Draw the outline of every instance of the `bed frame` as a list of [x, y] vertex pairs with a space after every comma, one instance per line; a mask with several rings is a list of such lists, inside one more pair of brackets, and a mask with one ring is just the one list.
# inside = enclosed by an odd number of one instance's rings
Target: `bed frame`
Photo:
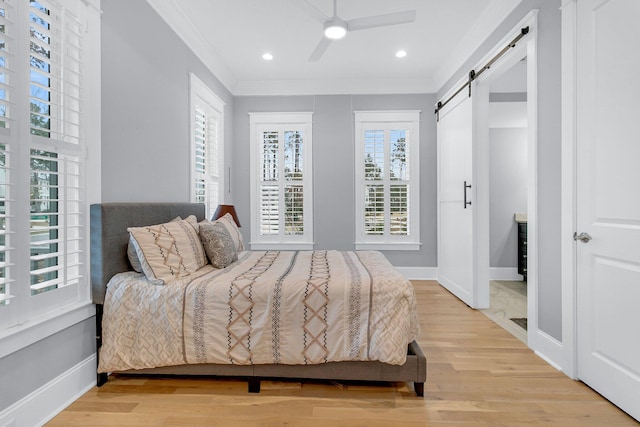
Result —
[[[111, 277], [117, 273], [132, 270], [126, 253], [129, 237], [127, 227], [148, 225], [166, 222], [178, 216], [185, 218], [190, 215], [195, 215], [199, 221], [204, 219], [205, 209], [204, 204], [186, 203], [105, 203], [91, 205], [90, 212], [91, 234], [91, 281], [93, 302], [96, 306], [96, 335], [98, 355], [102, 340], [102, 313], [107, 284]], [[402, 365], [392, 365], [375, 361], [353, 362], [333, 362], [317, 365], [250, 365], [196, 364], [162, 367], [158, 368], [122, 371], [121, 373], [147, 375], [182, 375], [242, 377], [247, 379], [249, 392], [260, 392], [260, 378], [307, 379], [319, 379], [345, 381], [413, 382], [415, 391], [418, 396], [423, 397], [426, 378], [426, 358], [415, 340], [408, 347], [406, 363]], [[108, 373], [97, 374], [97, 383], [99, 387], [107, 382]]]

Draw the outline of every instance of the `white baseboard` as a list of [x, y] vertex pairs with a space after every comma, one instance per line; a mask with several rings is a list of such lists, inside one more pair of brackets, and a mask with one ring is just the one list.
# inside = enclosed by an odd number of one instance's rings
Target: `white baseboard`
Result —
[[437, 267], [394, 267], [406, 278], [410, 280], [437, 280]]
[[537, 329], [533, 342], [529, 341], [529, 345], [536, 354], [559, 371], [563, 371], [562, 364], [563, 358], [564, 356], [562, 343], [544, 332]]
[[85, 393], [96, 385], [96, 355], [94, 354], [62, 374], [4, 410], [0, 414], [0, 427], [37, 426], [41, 426], [50, 420]]
[[490, 280], [518, 281], [523, 281], [523, 276], [517, 273], [517, 268], [509, 268], [491, 267], [489, 272]]

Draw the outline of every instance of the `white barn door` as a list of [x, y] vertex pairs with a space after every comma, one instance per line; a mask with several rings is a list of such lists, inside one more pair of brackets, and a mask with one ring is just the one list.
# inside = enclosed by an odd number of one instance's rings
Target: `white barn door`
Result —
[[640, 141], [638, 132], [640, 84], [637, 73], [640, 68], [640, 34], [637, 29], [637, 21], [640, 16], [640, 0], [582, 0], [577, 3], [577, 225], [577, 370], [579, 378], [640, 421], [640, 173]]
[[[478, 299], [478, 278], [477, 233], [476, 226], [477, 210], [474, 165], [474, 137], [474, 99], [464, 92], [459, 94], [440, 110], [437, 126], [438, 154], [438, 282], [472, 308], [483, 308], [488, 305], [488, 297]], [[486, 268], [488, 276], [488, 260]]]

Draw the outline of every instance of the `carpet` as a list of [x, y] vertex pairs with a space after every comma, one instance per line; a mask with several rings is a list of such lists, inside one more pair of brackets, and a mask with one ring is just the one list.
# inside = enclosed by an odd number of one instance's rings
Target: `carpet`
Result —
[[527, 330], [527, 318], [510, 318], [511, 322], [512, 321], [525, 330]]

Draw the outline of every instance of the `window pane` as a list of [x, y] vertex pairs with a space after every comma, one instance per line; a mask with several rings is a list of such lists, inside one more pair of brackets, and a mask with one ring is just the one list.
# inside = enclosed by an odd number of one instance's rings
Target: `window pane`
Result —
[[384, 130], [365, 130], [364, 132], [365, 160], [364, 158], [365, 165], [364, 169], [365, 179], [370, 180], [383, 180], [384, 162]]
[[5, 144], [0, 144], [0, 305], [6, 305], [8, 302], [4, 299], [10, 291], [8, 288], [7, 279], [9, 278], [8, 269], [6, 265], [7, 259], [8, 246], [6, 231], [7, 231], [6, 206], [6, 201], [8, 182], [6, 156], [7, 156]]
[[408, 224], [408, 211], [409, 204], [408, 193], [409, 185], [390, 185], [390, 235], [409, 235]]
[[365, 185], [365, 233], [368, 235], [384, 235], [384, 224], [385, 220], [384, 215], [384, 185]]
[[284, 165], [285, 169], [284, 172], [286, 180], [303, 180], [303, 133], [299, 131], [284, 131]]
[[276, 185], [264, 185], [260, 187], [260, 198], [261, 202], [260, 211], [260, 235], [275, 235], [279, 234], [279, 187]]
[[263, 132], [262, 139], [262, 154], [261, 181], [277, 181], [279, 176], [278, 171], [278, 151], [279, 147], [278, 132]]
[[196, 178], [195, 189], [195, 202], [198, 203], [205, 203], [206, 188], [205, 181], [204, 179], [200, 178]]
[[49, 15], [49, 10], [37, 2], [32, 0], [30, 3], [32, 10], [30, 13], [30, 21], [34, 24], [30, 26], [31, 43], [30, 44], [30, 64], [31, 68], [30, 75], [31, 113], [30, 117], [31, 127], [31, 134], [42, 136], [47, 138], [51, 136], [50, 129], [51, 131], [51, 81], [50, 77], [51, 69], [51, 51], [49, 47], [51, 44], [51, 39], [41, 29], [49, 30], [50, 26], [49, 22], [43, 17]]
[[59, 214], [58, 155], [54, 153], [32, 149], [30, 164], [31, 168], [30, 197], [31, 208], [30, 225], [30, 251], [31, 291], [32, 295], [57, 288], [61, 281], [59, 274], [60, 241], [59, 237]]
[[302, 185], [289, 185], [285, 187], [285, 235], [304, 235], [304, 223], [303, 196], [304, 190]]
[[[12, 82], [10, 81], [9, 64], [7, 57], [13, 42], [8, 36], [9, 32], [7, 31], [10, 26], [10, 21], [7, 20], [7, 13], [3, 3], [0, 4], [0, 84], [11, 86]], [[0, 127], [3, 128], [9, 127], [9, 122], [5, 120], [9, 115], [9, 93], [10, 89], [7, 87], [2, 87], [0, 90]]]
[[391, 166], [390, 177], [391, 180], [408, 180], [407, 144], [407, 131], [403, 130], [390, 130], [390, 140], [391, 144], [390, 151], [390, 168]]

